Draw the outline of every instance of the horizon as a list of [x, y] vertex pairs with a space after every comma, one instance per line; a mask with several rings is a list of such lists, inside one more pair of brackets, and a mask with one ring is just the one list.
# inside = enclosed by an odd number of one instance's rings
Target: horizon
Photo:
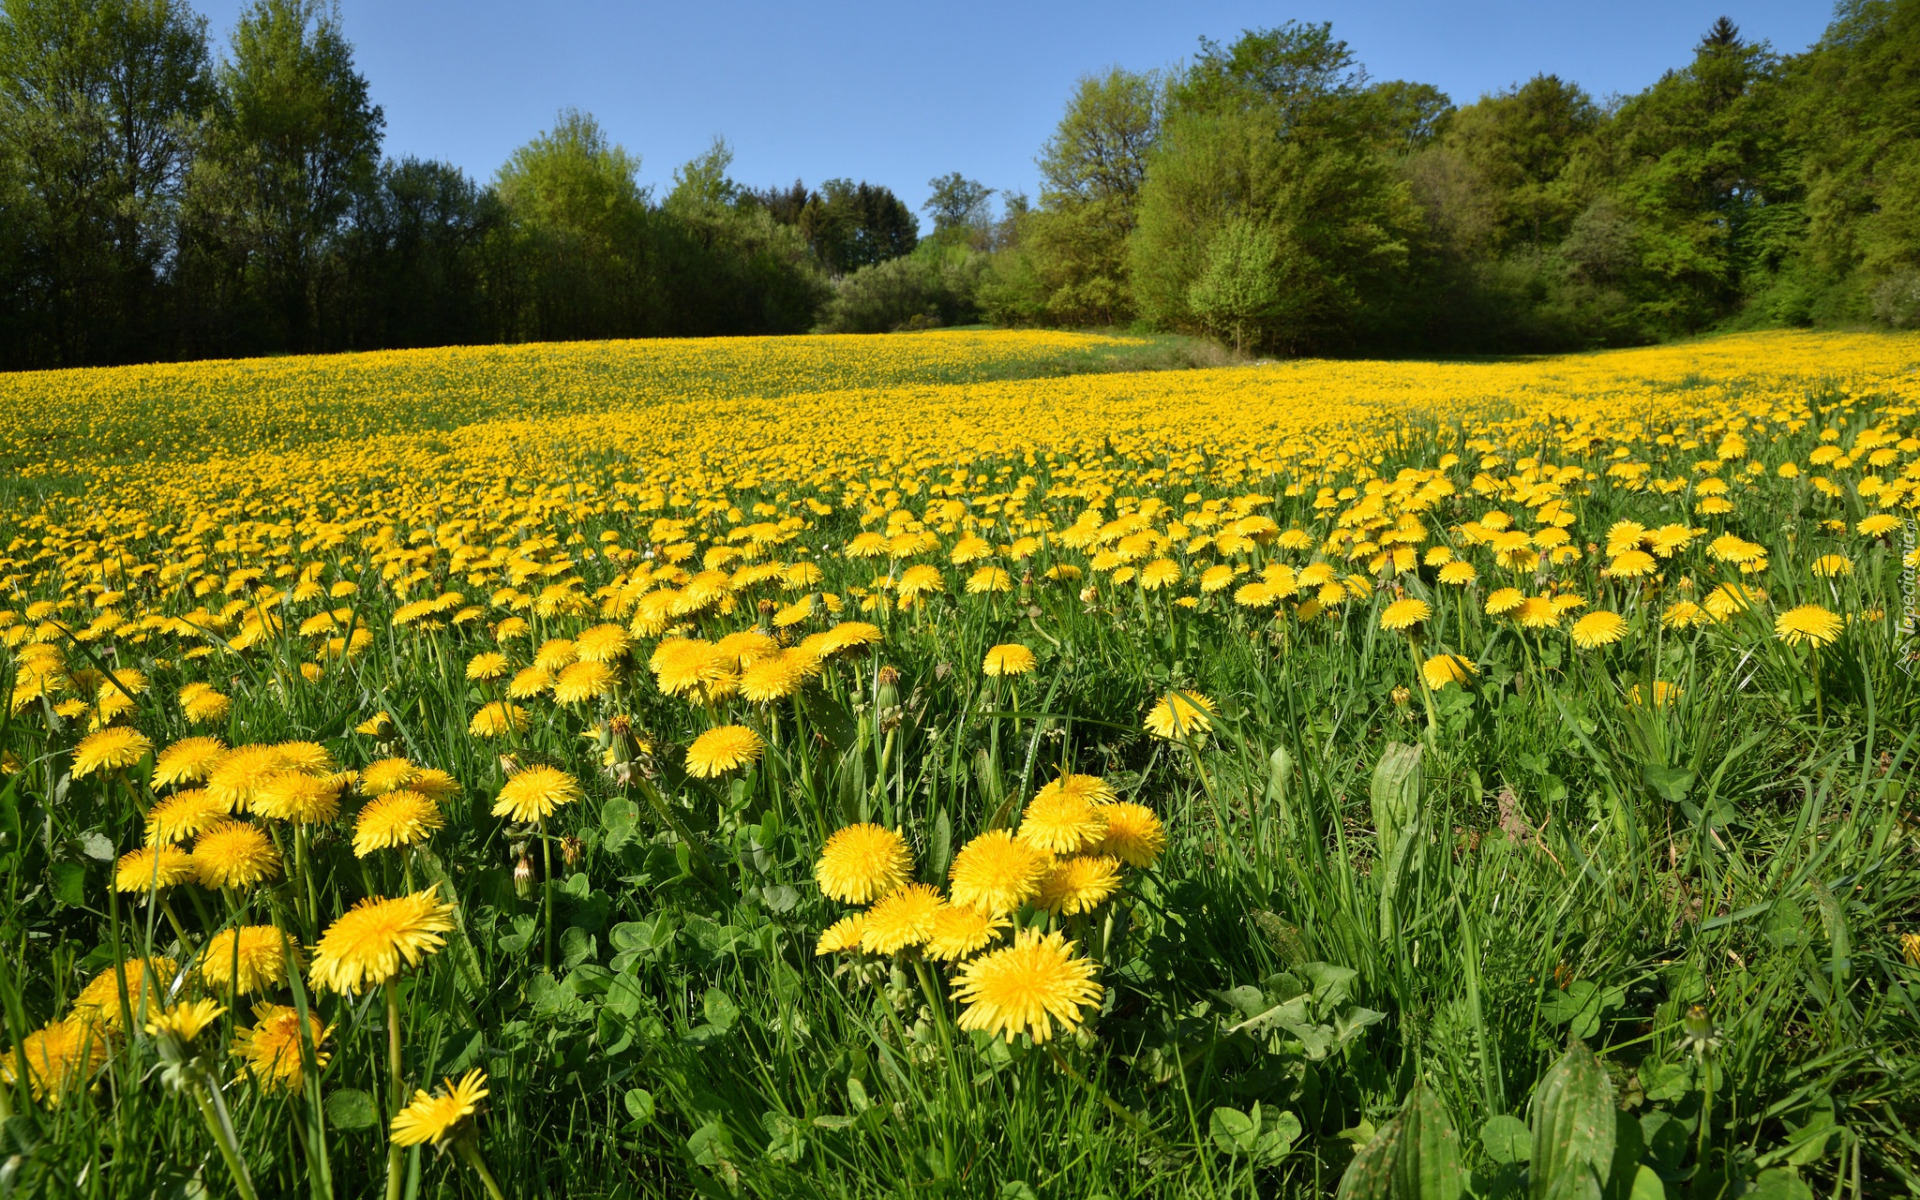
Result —
[[[735, 153], [731, 178], [753, 189], [843, 177], [887, 186], [919, 215], [929, 179], [956, 170], [1004, 194], [1038, 195], [1035, 161], [1079, 77], [1115, 66], [1138, 70], [1167, 67], [1191, 57], [1203, 37], [1228, 42], [1244, 29], [1328, 19], [1374, 80], [1403, 79], [1434, 84], [1458, 106], [1546, 73], [1577, 83], [1601, 102], [1642, 90], [1690, 59], [1693, 46], [1718, 15], [1731, 17], [1747, 40], [1795, 54], [1817, 40], [1832, 18], [1832, 8], [1770, 0], [1629, 0], [1598, 13], [1579, 5], [1524, 6], [1517, 0], [1484, 0], [1440, 6], [1381, 0], [1338, 6], [1323, 0], [1282, 10], [1239, 0], [1174, 11], [1135, 2], [1098, 7], [1081, 0], [1036, 12], [1000, 1], [969, 10], [971, 27], [1011, 31], [992, 50], [999, 60], [968, 62], [972, 39], [946, 35], [937, 16], [868, 4], [841, 5], [831, 26], [790, 10], [739, 4], [639, 11], [598, 0], [543, 11], [539, 28], [527, 31], [524, 11], [489, 0], [456, 6], [441, 0], [399, 6], [341, 0], [341, 26], [387, 122], [383, 154], [451, 162], [479, 182], [489, 182], [514, 149], [543, 132], [567, 106], [593, 114], [611, 138], [641, 158], [640, 182], [660, 197], [671, 185], [672, 171], [723, 137]], [[188, 0], [203, 17], [217, 61], [247, 0]]]

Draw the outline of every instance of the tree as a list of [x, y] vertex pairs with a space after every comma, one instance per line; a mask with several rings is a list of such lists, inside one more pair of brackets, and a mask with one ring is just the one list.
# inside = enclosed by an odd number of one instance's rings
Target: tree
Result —
[[835, 277], [912, 252], [918, 241], [917, 223], [911, 210], [886, 187], [840, 178], [826, 180], [817, 194], [797, 180], [789, 189], [774, 188], [746, 194], [778, 223], [797, 228], [825, 270]]
[[745, 195], [727, 174], [734, 154], [723, 138], [715, 137], [708, 150], [675, 169], [673, 175], [674, 185], [664, 202], [669, 211], [684, 214], [708, 213], [734, 205]]
[[1800, 157], [1800, 183], [1804, 189], [1805, 235], [1795, 241], [1785, 274], [1793, 278], [1793, 294], [1784, 301], [1787, 319], [1859, 319], [1869, 315], [1877, 292], [1888, 283], [1893, 294], [1920, 284], [1920, 136], [1916, 136], [1915, 114], [1920, 112], [1920, 0], [1843, 0], [1822, 40], [1783, 70], [1783, 120], [1792, 147]]
[[648, 328], [656, 298], [648, 284], [648, 201], [637, 181], [640, 159], [609, 139], [592, 115], [566, 108], [552, 127], [516, 150], [498, 173], [495, 186], [508, 218], [501, 235], [510, 241], [509, 265], [499, 282], [499, 301], [510, 338], [631, 336]]
[[323, 344], [340, 348], [412, 347], [488, 341], [498, 336], [488, 321], [483, 302], [487, 281], [484, 248], [505, 217], [496, 193], [480, 187], [458, 168], [444, 163], [409, 158], [383, 164], [369, 186], [355, 196], [333, 263], [335, 274]]
[[1112, 202], [1128, 213], [1145, 180], [1148, 159], [1159, 133], [1161, 80], [1155, 73], [1142, 74], [1115, 68], [1103, 74], [1081, 77], [1058, 125], [1037, 159], [1043, 181], [1041, 204]]
[[1205, 328], [1192, 305], [1216, 237], [1236, 219], [1270, 232], [1284, 250], [1275, 260], [1288, 302], [1286, 320], [1248, 329], [1248, 338], [1292, 352], [1337, 349], [1360, 343], [1401, 319], [1396, 310], [1410, 283], [1405, 272], [1420, 216], [1407, 183], [1380, 150], [1361, 69], [1325, 26], [1290, 26], [1246, 33], [1230, 48], [1207, 42], [1194, 66], [1169, 89], [1170, 103], [1138, 202], [1138, 227], [1128, 243], [1127, 264], [1131, 295], [1140, 314], [1156, 325]]
[[1204, 327], [1217, 336], [1229, 337], [1237, 350], [1244, 352], [1249, 341], [1262, 342], [1281, 313], [1284, 301], [1280, 240], [1274, 231], [1244, 217], [1234, 217], [1216, 231], [1206, 250], [1199, 273], [1189, 288], [1189, 308]]
[[0, 151], [11, 162], [19, 190], [8, 217], [32, 225], [21, 251], [28, 256], [54, 357], [61, 362], [109, 361], [157, 353], [161, 346], [161, 270], [173, 243], [173, 224], [197, 122], [211, 95], [205, 21], [171, 0], [7, 0], [0, 12]]
[[928, 181], [931, 194], [921, 209], [932, 217], [934, 225], [932, 240], [944, 244], [965, 244], [984, 239], [993, 222], [989, 201], [995, 191], [956, 172]]
[[1008, 221], [1002, 240], [1011, 243], [986, 290], [986, 300], [996, 319], [1006, 322], [1046, 321], [1072, 325], [1116, 325], [1133, 318], [1126, 267], [1126, 244], [1134, 229], [1139, 193], [1146, 180], [1148, 159], [1160, 133], [1162, 82], [1158, 76], [1115, 69], [1079, 80], [1061, 120], [1036, 161], [1043, 175], [1039, 209]]
[[370, 101], [367, 82], [356, 70], [335, 9], [316, 0], [254, 0], [235, 28], [231, 55], [219, 68], [215, 118], [193, 180], [203, 250], [223, 260], [242, 291], [242, 303], [257, 299], [272, 319], [258, 334], [271, 346], [304, 350], [314, 343], [318, 267], [358, 191], [367, 185], [377, 167], [384, 116]]

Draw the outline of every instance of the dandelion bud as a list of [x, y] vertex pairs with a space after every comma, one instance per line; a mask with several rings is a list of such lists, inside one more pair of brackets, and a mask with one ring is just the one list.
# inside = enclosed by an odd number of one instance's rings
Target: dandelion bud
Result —
[[576, 865], [583, 851], [583, 841], [576, 835], [567, 835], [561, 839], [561, 848], [563, 860], [566, 866], [571, 868]]
[[530, 855], [522, 851], [514, 868], [513, 880], [516, 893], [521, 899], [528, 899], [533, 895], [534, 869]]

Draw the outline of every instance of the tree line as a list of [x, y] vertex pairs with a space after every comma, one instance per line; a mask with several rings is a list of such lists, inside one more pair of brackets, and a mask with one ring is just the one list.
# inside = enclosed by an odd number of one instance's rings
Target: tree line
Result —
[[1728, 326], [1920, 323], [1920, 0], [1843, 0], [1822, 40], [1798, 55], [1750, 41], [1722, 17], [1680, 65], [1639, 94], [1602, 101], [1550, 74], [1461, 105], [1426, 83], [1374, 80], [1328, 25], [1291, 23], [1201, 45], [1188, 61], [1162, 72], [1116, 69], [1081, 80], [1041, 154], [1038, 201], [953, 174], [931, 181], [930, 232], [889, 188], [845, 179], [756, 190], [734, 181], [723, 141], [677, 170], [663, 196], [638, 184], [639, 161], [587, 114], [567, 110], [482, 184], [444, 162], [382, 156], [383, 122], [332, 7], [320, 0], [254, 0], [217, 58], [204, 19], [178, 0], [0, 0], [0, 367], [50, 366], [207, 356], [578, 338], [884, 330], [964, 323], [1169, 329], [1208, 334], [1250, 353], [1484, 352], [1630, 344]]

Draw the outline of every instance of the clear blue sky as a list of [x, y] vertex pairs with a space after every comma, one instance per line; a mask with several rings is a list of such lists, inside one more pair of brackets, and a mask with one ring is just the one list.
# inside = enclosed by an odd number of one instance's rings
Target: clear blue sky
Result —
[[[723, 134], [735, 150], [734, 178], [758, 186], [843, 176], [885, 184], [917, 209], [933, 176], [955, 170], [1000, 189], [1037, 191], [1034, 161], [1077, 77], [1114, 64], [1139, 69], [1168, 66], [1192, 54], [1201, 35], [1228, 41], [1244, 28], [1329, 19], [1375, 78], [1430, 81], [1461, 103], [1546, 71], [1574, 80], [1599, 97], [1638, 90], [1685, 61], [1702, 32], [1722, 12], [1780, 51], [1799, 51], [1821, 35], [1832, 9], [1817, 0], [1300, 0], [1295, 3], [984, 0], [963, 4], [875, 3], [776, 4], [721, 0], [621, 4], [612, 0], [340, 0], [344, 27], [387, 120], [386, 151], [448, 160], [482, 180], [569, 104], [594, 113], [617, 141], [643, 158], [643, 180], [662, 192], [674, 169]], [[245, 0], [190, 0], [209, 20], [216, 46], [223, 48]]]

